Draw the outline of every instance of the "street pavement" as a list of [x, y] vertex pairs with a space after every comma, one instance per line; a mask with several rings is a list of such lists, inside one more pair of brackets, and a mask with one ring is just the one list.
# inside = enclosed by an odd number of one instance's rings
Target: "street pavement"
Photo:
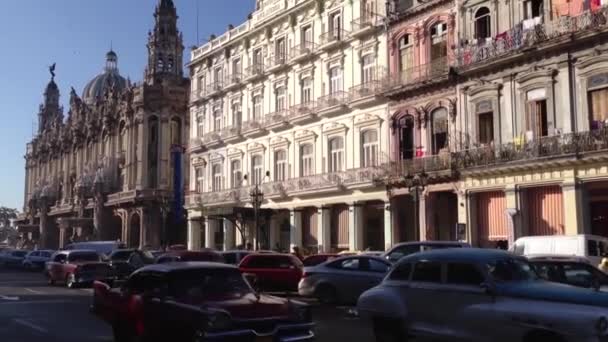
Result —
[[[112, 341], [111, 328], [89, 313], [88, 309], [91, 299], [92, 289], [68, 289], [62, 286], [48, 286], [41, 272], [30, 272], [0, 269], [0, 341], [5, 342], [93, 342]], [[317, 341], [326, 342], [341, 340], [363, 342], [370, 342], [374, 341], [370, 327], [348, 313], [349, 307], [326, 307], [313, 304], [313, 316], [317, 325], [316, 329]]]

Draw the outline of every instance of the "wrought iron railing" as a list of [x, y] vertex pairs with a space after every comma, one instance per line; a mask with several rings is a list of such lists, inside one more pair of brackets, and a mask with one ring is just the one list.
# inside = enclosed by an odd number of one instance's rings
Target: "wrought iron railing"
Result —
[[253, 64], [248, 67], [245, 69], [245, 73], [246, 77], [254, 77], [263, 75], [265, 71], [266, 67], [264, 64], [259, 63], [257, 64]]
[[265, 64], [269, 67], [276, 67], [281, 66], [286, 64], [288, 60], [288, 55], [285, 53], [281, 53], [279, 54], [275, 54], [271, 55], [268, 59], [268, 62]]
[[241, 131], [241, 125], [234, 125], [230, 126], [227, 126], [223, 128], [220, 132], [220, 138], [223, 139], [227, 139], [239, 135]]
[[324, 45], [332, 43], [335, 43], [343, 41], [347, 39], [350, 33], [348, 31], [341, 29], [332, 29], [320, 35], [319, 40], [320, 38], [320, 45]]
[[363, 29], [368, 28], [379, 26], [383, 24], [381, 17], [376, 14], [372, 13], [364, 12], [360, 17], [356, 19], [351, 22], [352, 30], [354, 32], [359, 31]]
[[560, 16], [552, 20], [542, 23], [540, 18], [527, 19], [509, 30], [498, 35], [490, 39], [465, 44], [457, 49], [457, 63], [459, 67], [464, 67], [483, 62], [500, 58], [522, 50], [524, 48], [536, 46], [551, 39], [587, 30], [595, 30], [608, 27], [608, 6], [604, 6], [599, 8], [585, 11], [577, 16]]
[[223, 85], [227, 86], [231, 85], [240, 84], [243, 80], [243, 74], [241, 73], [234, 73], [232, 74], [227, 76], [226, 79], [225, 84]]
[[531, 141], [518, 143], [518, 141], [497, 146], [486, 146], [469, 149], [453, 153], [452, 160], [454, 167], [461, 169], [499, 165], [505, 165], [511, 163], [519, 163], [527, 161], [536, 161], [548, 158], [555, 158], [572, 156], [578, 157], [586, 153], [604, 151], [608, 151], [608, 128], [603, 128], [598, 130], [557, 135], [538, 138]]
[[289, 116], [292, 117], [298, 117], [300, 116], [309, 114], [314, 113], [317, 107], [317, 103], [314, 101], [310, 101], [308, 102], [303, 103], [295, 105], [294, 105], [288, 110], [290, 111]]
[[450, 153], [439, 153], [441, 154], [409, 159], [405, 159], [398, 161], [394, 161], [385, 166], [387, 173], [390, 177], [398, 177], [410, 175], [411, 176], [422, 173], [427, 173], [450, 170], [452, 168], [451, 157]]
[[286, 121], [289, 114], [289, 110], [287, 109], [282, 109], [265, 115], [264, 122], [265, 125], [273, 125], [282, 123]]
[[263, 118], [255, 118], [257, 119], [253, 119], [243, 122], [241, 129], [241, 132], [245, 133], [248, 132], [257, 130], [262, 129], [264, 125], [264, 121]]
[[318, 98], [317, 102], [318, 106], [317, 109], [321, 110], [332, 107], [341, 105], [345, 105], [349, 100], [349, 93], [342, 91], [336, 91], [326, 95]]
[[381, 93], [385, 90], [387, 84], [385, 80], [371, 80], [356, 86], [351, 87], [349, 91], [350, 95], [350, 100], [354, 101], [370, 96], [377, 95]]
[[204, 145], [212, 143], [220, 140], [220, 136], [219, 131], [211, 131], [213, 132], [209, 132], [203, 135], [202, 140], [202, 144]]
[[207, 86], [207, 90], [206, 92], [207, 94], [211, 94], [222, 90], [224, 85], [222, 81], [217, 81], [213, 82]]
[[290, 59], [294, 59], [300, 57], [314, 53], [317, 48], [316, 44], [312, 42], [305, 42], [303, 43], [295, 46], [290, 49], [289, 53], [289, 57]]
[[438, 77], [447, 75], [449, 71], [449, 61], [447, 57], [442, 57], [434, 60], [429, 63], [416, 66], [402, 71], [399, 75], [392, 78], [389, 82], [392, 87], [415, 84], [416, 83], [428, 81]]

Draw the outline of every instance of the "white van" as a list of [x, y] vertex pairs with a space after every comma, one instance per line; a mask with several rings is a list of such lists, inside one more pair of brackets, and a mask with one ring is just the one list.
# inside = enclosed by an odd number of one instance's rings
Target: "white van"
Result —
[[516, 240], [510, 251], [518, 255], [528, 256], [541, 255], [562, 255], [584, 257], [595, 266], [599, 265], [603, 257], [608, 255], [608, 238], [594, 235], [580, 235], [568, 236], [557, 235], [553, 236], [533, 236], [523, 237]]

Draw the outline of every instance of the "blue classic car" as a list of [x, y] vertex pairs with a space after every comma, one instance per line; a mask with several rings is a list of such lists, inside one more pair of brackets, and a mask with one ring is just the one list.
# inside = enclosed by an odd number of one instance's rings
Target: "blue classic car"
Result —
[[363, 318], [371, 321], [377, 341], [405, 341], [410, 335], [469, 341], [556, 341], [561, 342], [578, 341], [608, 341], [608, 293], [556, 283], [544, 281], [534, 272], [526, 259], [498, 250], [464, 248], [439, 250], [418, 253], [405, 257], [396, 264], [380, 285], [363, 293], [358, 301], [358, 311]]

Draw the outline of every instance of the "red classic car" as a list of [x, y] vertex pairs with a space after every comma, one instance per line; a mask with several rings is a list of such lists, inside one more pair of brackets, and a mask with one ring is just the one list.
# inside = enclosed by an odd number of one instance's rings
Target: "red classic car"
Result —
[[209, 341], [309, 341], [314, 338], [312, 318], [308, 306], [302, 303], [282, 298], [258, 294], [249, 285], [236, 267], [224, 264], [209, 262], [182, 262], [148, 265], [134, 272], [121, 289], [112, 289], [109, 285], [102, 282], [95, 282], [93, 300], [91, 311], [111, 325], [113, 329], [115, 341], [186, 341], [190, 342]]
[[96, 280], [102, 280], [111, 283], [114, 279], [114, 272], [109, 264], [102, 262], [101, 256], [96, 252], [92, 250], [69, 250], [55, 253], [51, 258], [51, 261], [47, 262], [45, 266], [45, 274], [50, 285], [54, 285], [57, 282], [64, 282], [68, 288], [72, 288], [83, 285], [90, 285]]
[[290, 254], [284, 254], [274, 253], [272, 254], [251, 254], [246, 256], [240, 263], [239, 268], [243, 274], [251, 275], [255, 276], [256, 287], [265, 291], [297, 291], [299, 282], [303, 273], [303, 264], [298, 258]]

